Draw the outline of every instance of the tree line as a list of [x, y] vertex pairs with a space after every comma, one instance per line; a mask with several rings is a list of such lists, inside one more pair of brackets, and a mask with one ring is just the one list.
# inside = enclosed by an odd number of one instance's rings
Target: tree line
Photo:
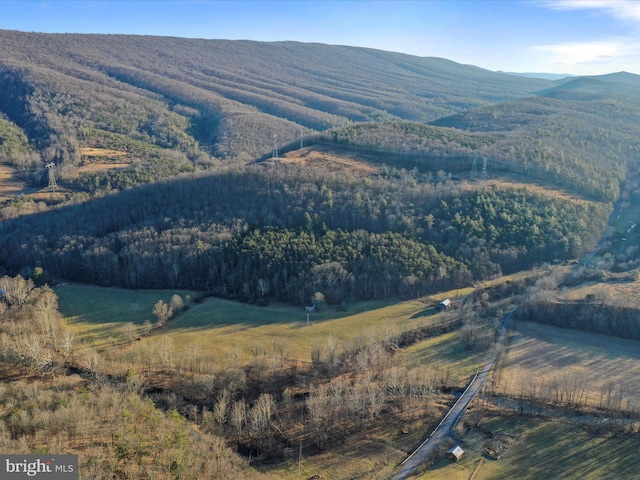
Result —
[[[86, 202], [1, 223], [0, 255], [17, 271], [24, 266], [39, 266], [55, 276], [77, 281], [137, 288], [175, 287], [204, 290], [254, 301], [261, 297], [303, 304], [318, 290], [333, 303], [378, 297], [410, 297], [514, 271], [536, 263], [575, 257], [591, 245], [604, 227], [608, 211], [606, 205], [520, 189], [499, 187], [466, 189], [443, 176], [438, 179], [412, 171], [392, 170], [377, 176], [346, 175], [338, 177], [295, 167], [257, 165], [247, 170], [234, 169], [149, 185]], [[260, 293], [259, 285], [269, 285], [268, 292]]]

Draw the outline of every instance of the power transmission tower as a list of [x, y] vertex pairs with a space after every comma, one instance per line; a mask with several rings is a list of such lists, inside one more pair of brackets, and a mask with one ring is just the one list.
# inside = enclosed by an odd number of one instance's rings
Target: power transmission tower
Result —
[[277, 134], [274, 134], [273, 137], [273, 151], [272, 158], [274, 159], [278, 159], [278, 155], [277, 138]]
[[471, 171], [471, 178], [474, 179], [477, 177], [477, 158], [475, 157], [474, 156]]
[[55, 165], [52, 161], [45, 166], [48, 170], [48, 189], [49, 189], [53, 192], [55, 192], [57, 187], [55, 176], [55, 170], [54, 172]]
[[300, 130], [300, 148], [303, 148], [304, 144], [304, 133], [302, 127]]
[[484, 183], [486, 183], [487, 177], [487, 159], [485, 156], [483, 159], [483, 164], [481, 176], [481, 181]]

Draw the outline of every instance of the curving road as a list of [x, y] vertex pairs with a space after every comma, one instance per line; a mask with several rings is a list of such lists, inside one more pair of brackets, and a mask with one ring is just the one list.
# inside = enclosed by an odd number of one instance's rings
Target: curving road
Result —
[[[496, 343], [488, 360], [482, 371], [478, 372], [467, 388], [459, 398], [440, 423], [427, 439], [396, 468], [396, 472], [390, 480], [404, 480], [413, 474], [415, 470], [429, 460], [431, 456], [436, 450], [452, 433], [454, 427], [470, 403], [487, 381], [501, 351], [503, 346], [509, 321], [518, 307], [514, 307], [504, 318]], [[620, 196], [612, 212], [606, 229], [600, 242], [596, 247], [586, 258], [584, 264], [589, 265], [597, 253], [605, 244], [615, 221], [620, 212], [622, 199], [622, 190], [629, 189], [632, 183], [627, 180], [622, 187]], [[574, 279], [578, 272], [574, 272], [568, 279]], [[634, 176], [640, 175], [639, 170]]]
[[415, 470], [426, 462], [436, 450], [451, 434], [453, 429], [471, 402], [487, 381], [503, 347], [509, 321], [518, 307], [515, 307], [506, 315], [501, 326], [496, 343], [484, 368], [475, 376], [466, 389], [429, 437], [410, 455], [397, 467], [396, 472], [390, 479], [394, 480], [403, 480], [412, 475]]

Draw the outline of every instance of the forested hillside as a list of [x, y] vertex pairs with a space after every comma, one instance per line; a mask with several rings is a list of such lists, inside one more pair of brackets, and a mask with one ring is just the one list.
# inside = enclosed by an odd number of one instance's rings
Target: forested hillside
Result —
[[[420, 58], [359, 48], [285, 42], [269, 43], [128, 36], [30, 34], [1, 31], [0, 44], [0, 156], [23, 179], [42, 185], [48, 181], [44, 165], [51, 162], [62, 193], [40, 202], [26, 195], [13, 198], [0, 208], [0, 255], [11, 270], [43, 268], [48, 274], [78, 281], [138, 288], [184, 287], [250, 301], [282, 300], [300, 305], [319, 293], [330, 303], [389, 296], [410, 297], [526, 268], [537, 263], [576, 257], [593, 245], [602, 232], [623, 180], [638, 169], [640, 102], [637, 77], [629, 74], [551, 81], [500, 74], [435, 58]], [[312, 150], [327, 148], [367, 168], [329, 172], [321, 163], [308, 167], [277, 158], [303, 145]]]
[[[561, 186], [599, 199], [611, 201], [616, 199], [619, 193], [619, 186], [629, 171], [637, 172], [640, 156], [640, 98], [623, 96], [599, 96], [591, 101], [563, 100], [542, 96], [470, 111], [436, 121], [434, 125], [452, 127], [476, 133], [482, 132], [501, 137], [502, 140], [477, 150], [479, 155], [506, 162], [512, 171], [541, 178]], [[505, 167], [499, 162], [494, 162], [494, 167], [499, 169]]]
[[42, 158], [40, 162], [19, 149], [13, 149], [8, 159], [30, 173], [42, 167], [42, 162], [56, 162], [59, 177], [71, 180], [70, 166], [83, 162], [82, 147], [112, 148], [126, 152], [130, 160], [153, 170], [158, 161], [170, 167], [154, 177], [185, 169], [185, 163], [204, 165], [219, 159], [248, 161], [271, 150], [276, 136], [278, 142], [286, 142], [307, 133], [357, 122], [401, 119], [427, 121], [480, 106], [523, 97], [553, 84], [548, 81], [518, 78], [435, 58], [423, 58], [359, 48], [285, 42], [271, 43], [112, 35], [56, 35], [0, 31], [0, 118], [10, 122], [27, 136], [31, 150]]
[[523, 188], [465, 186], [446, 179], [435, 181], [419, 173], [394, 170], [380, 176], [337, 175], [296, 167], [259, 165], [246, 170], [231, 170], [132, 189], [83, 204], [1, 223], [0, 256], [13, 266], [38, 265], [60, 276], [79, 281], [136, 288], [164, 287], [168, 286], [204, 290], [248, 300], [264, 297], [304, 304], [317, 291], [332, 303], [385, 296], [409, 296], [451, 287], [558, 258], [572, 258], [594, 242], [606, 223], [607, 208], [602, 204], [536, 193]]

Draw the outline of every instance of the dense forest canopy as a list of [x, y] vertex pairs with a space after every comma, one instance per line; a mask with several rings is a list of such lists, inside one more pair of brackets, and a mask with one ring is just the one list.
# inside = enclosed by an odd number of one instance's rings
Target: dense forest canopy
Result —
[[[50, 274], [79, 281], [139, 288], [186, 287], [253, 301], [279, 300], [303, 304], [319, 292], [331, 303], [387, 296], [413, 296], [531, 267], [535, 263], [573, 258], [592, 246], [602, 232], [623, 180], [638, 170], [640, 118], [639, 78], [628, 74], [549, 81], [497, 73], [436, 58], [424, 58], [360, 48], [284, 42], [217, 41], [119, 35], [55, 35], [0, 31], [0, 157], [22, 180], [41, 186], [48, 180], [44, 166], [51, 163], [62, 191], [53, 208], [26, 195], [10, 199], [0, 209], [0, 255], [10, 269], [41, 267]], [[293, 153], [304, 145], [308, 149], [331, 149], [368, 168], [338, 171], [281, 162], [277, 154]]]
[[260, 278], [270, 284], [270, 297], [302, 304], [318, 290], [334, 303], [390, 295], [409, 296], [517, 270], [538, 262], [572, 258], [593, 243], [606, 222], [607, 208], [602, 204], [552, 196], [517, 188], [456, 185], [453, 181], [427, 181], [417, 173], [390, 170], [389, 174], [363, 178], [359, 175], [330, 177], [314, 170], [257, 165], [248, 170], [230, 170], [131, 189], [90, 202], [1, 223], [0, 256], [12, 265], [38, 265], [67, 279], [136, 288], [169, 286], [202, 290], [248, 299], [255, 298]]

